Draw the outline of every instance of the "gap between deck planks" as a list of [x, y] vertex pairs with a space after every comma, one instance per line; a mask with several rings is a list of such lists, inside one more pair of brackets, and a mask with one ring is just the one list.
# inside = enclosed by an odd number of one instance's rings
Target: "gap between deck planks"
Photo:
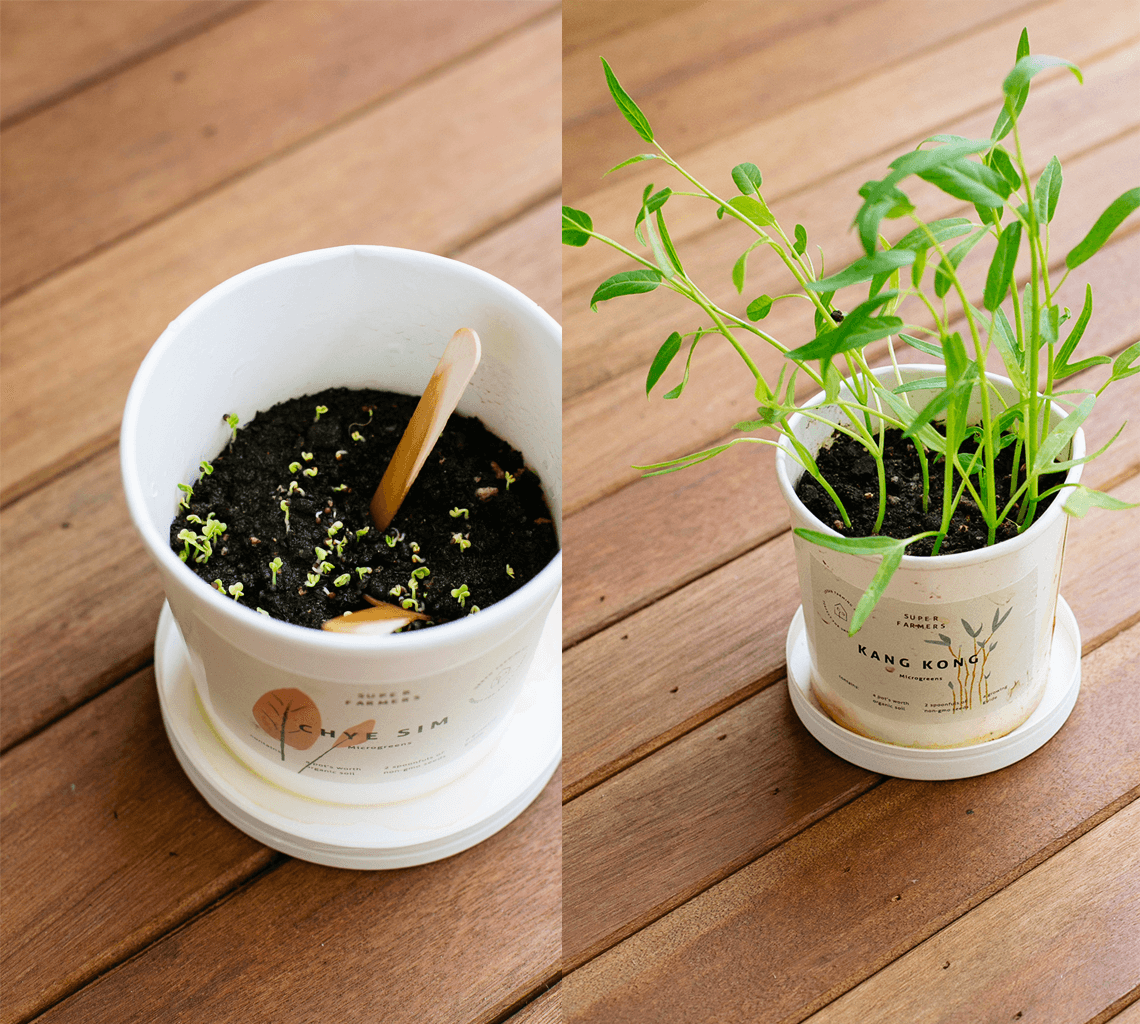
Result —
[[[312, 4], [264, 5], [247, 11], [43, 111], [4, 132], [4, 249], [3, 294], [7, 298], [279, 154], [413, 86], [458, 60], [464, 61], [552, 9], [550, 4], [524, 0], [486, 5], [435, 3]], [[374, 59], [381, 41], [388, 59]]]
[[50, 5], [33, 0], [5, 0], [0, 6], [0, 129], [111, 76], [246, 9], [251, 3], [228, 0], [169, 0], [161, 4], [125, 0], [58, 0]]
[[[570, 800], [783, 677], [785, 635], [800, 598], [790, 535], [785, 534], [564, 653], [565, 800]], [[1131, 542], [1139, 513], [1133, 511], [1096, 514], [1070, 527], [1061, 591], [1075, 611], [1087, 653], [1140, 614], [1140, 550]], [[1126, 501], [1140, 502], [1140, 475], [1134, 475], [1112, 489]], [[709, 608], [732, 608], [732, 615], [709, 615]]]
[[[0, 511], [5, 552], [20, 552], [20, 557], [4, 557], [0, 570], [5, 595], [23, 595], [23, 601], [5, 601], [0, 647], [5, 683], [0, 699], [0, 748], [6, 749], [149, 661], [162, 595], [161, 586], [128, 516], [119, 481], [117, 438], [111, 437], [108, 449], [61, 475]], [[552, 198], [473, 243], [447, 254], [492, 273], [523, 291], [557, 317], [559, 308], [557, 252], [550, 243], [558, 215], [558, 203]], [[71, 566], [56, 590], [41, 586], [44, 564]]]
[[[72, 464], [72, 453], [113, 431], [132, 375], [146, 350], [174, 315], [219, 281], [250, 266], [297, 251], [366, 240], [437, 251], [465, 244], [558, 190], [561, 153], [557, 104], [559, 21], [557, 11], [372, 110], [138, 232], [6, 304], [6, 373], [10, 397], [3, 407], [4, 501], [10, 501]], [[465, 167], [465, 190], [445, 188], [453, 167]], [[432, 204], [408, 203], [406, 197], [432, 188], [437, 183]], [[433, 165], [412, 164], [407, 153], [434, 152]], [[529, 140], [527, 161], [515, 160], [520, 132]], [[363, 207], [361, 197], [374, 194], [378, 179], [389, 185]]]
[[[1132, 627], [1084, 658], [1081, 696], [1069, 721], [1053, 739], [1029, 758], [989, 776], [938, 783], [890, 779], [777, 846], [755, 837], [759, 857], [567, 975], [563, 984], [567, 1022], [750, 1020], [798, 1021], [875, 973], [980, 904], [1127, 805], [1140, 791], [1140, 722], [1132, 689], [1140, 667], [1140, 627]], [[656, 774], [642, 765], [611, 782], [608, 807], [601, 788], [581, 799], [595, 803], [581, 811], [596, 851], [592, 876], [584, 880], [572, 846], [573, 820], [566, 817], [566, 920], [582, 922], [567, 954], [570, 964], [600, 952], [617, 912], [606, 906], [611, 899], [645, 912], [663, 894], [664, 865], [680, 856], [669, 844], [686, 846], [689, 858], [713, 862], [727, 839], [726, 861], [747, 842], [745, 800], [733, 787], [749, 788], [771, 816], [770, 831], [781, 826], [780, 801], [760, 794], [777, 777], [754, 750], [746, 762], [761, 778], [745, 781], [742, 759], [726, 755], [720, 763], [730, 778], [706, 777], [710, 793], [691, 792], [689, 802], [707, 801], [705, 834], [686, 833], [673, 805], [666, 833], [641, 821], [638, 832], [623, 822], [621, 798], [631, 791], [642, 801], [649, 785], [664, 788], [677, 773], [691, 780], [681, 761], [698, 753], [679, 749], [662, 756]], [[686, 743], [716, 748], [712, 726]], [[619, 892], [616, 872], [600, 872], [608, 857], [610, 866], [620, 860], [626, 892]], [[1038, 977], [1049, 974], [1056, 962], [1044, 959]], [[627, 890], [644, 886], [640, 901]]]

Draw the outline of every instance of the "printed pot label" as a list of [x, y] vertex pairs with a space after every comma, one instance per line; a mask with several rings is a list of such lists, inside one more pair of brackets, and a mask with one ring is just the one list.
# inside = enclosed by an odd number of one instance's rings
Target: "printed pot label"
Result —
[[1001, 708], [1032, 690], [1034, 601], [1036, 597], [1036, 567], [1010, 586], [967, 600], [916, 604], [884, 596], [855, 637], [846, 635], [862, 590], [841, 579], [817, 557], [811, 559], [816, 669], [827, 686], [852, 704], [895, 721], [929, 724], [943, 718], [958, 721], [974, 719]]

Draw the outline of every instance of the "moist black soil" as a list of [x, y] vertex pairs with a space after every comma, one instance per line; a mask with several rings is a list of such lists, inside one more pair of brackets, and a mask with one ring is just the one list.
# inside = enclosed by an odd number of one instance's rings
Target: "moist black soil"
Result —
[[[520, 453], [486, 429], [478, 419], [453, 414], [388, 530], [379, 535], [369, 515], [370, 500], [417, 404], [418, 397], [378, 391], [341, 388], [287, 401], [256, 415], [210, 463], [213, 471], [193, 482], [193, 493], [170, 527], [171, 546], [198, 576], [232, 596], [240, 585], [240, 602], [276, 618], [315, 629], [332, 617], [369, 607], [364, 594], [389, 603], [414, 602], [432, 621], [412, 623], [405, 631], [457, 619], [505, 598], [535, 576], [557, 554], [557, 538], [538, 476], [526, 467]], [[225, 523], [225, 531], [211, 540], [207, 560], [202, 535], [211, 520]], [[187, 528], [200, 539], [195, 546], [178, 538]], [[270, 563], [282, 559], [275, 577]]]
[[[795, 488], [798, 496], [815, 516], [845, 536], [860, 537], [873, 534], [879, 503], [878, 481], [875, 462], [861, 444], [844, 434], [836, 434], [816, 456], [820, 472], [838, 494], [851, 520], [851, 527], [845, 527], [833, 501], [812, 477], [804, 472]], [[900, 430], [890, 429], [886, 432], [884, 457], [888, 506], [880, 533], [898, 540], [941, 527], [944, 462], [940, 456], [927, 452], [930, 478], [928, 512], [922, 512], [923, 483], [920, 462], [913, 442], [903, 438]], [[938, 554], [949, 554], [982, 548], [987, 545], [988, 529], [977, 505], [966, 491], [956, 510]], [[999, 512], [1008, 501], [1015, 446], [1007, 446], [996, 456], [997, 504]], [[995, 543], [1018, 535], [1013, 515], [999, 525]], [[908, 547], [907, 554], [930, 555], [935, 538], [926, 538]], [[1041, 477], [1041, 491], [1063, 481], [1063, 473]], [[1053, 495], [1038, 504], [1035, 518], [1039, 518], [1053, 500]], [[964, 464], [975, 448], [968, 442], [961, 449]], [[1024, 465], [1018, 479], [1024, 482]]]

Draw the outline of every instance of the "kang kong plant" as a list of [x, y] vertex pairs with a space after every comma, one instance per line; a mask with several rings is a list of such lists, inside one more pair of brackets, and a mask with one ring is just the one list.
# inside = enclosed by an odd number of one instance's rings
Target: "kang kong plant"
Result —
[[[701, 183], [663, 150], [642, 112], [602, 58], [609, 90], [622, 115], [654, 151], [633, 156], [605, 173], [648, 160], [662, 161], [689, 183], [682, 189], [646, 187], [633, 226], [645, 256], [596, 231], [587, 213], [563, 206], [563, 243], [578, 247], [595, 238], [639, 264], [600, 283], [590, 304], [667, 287], [699, 307], [706, 319], [693, 332], [671, 332], [651, 363], [646, 382], [647, 396], [690, 338], [682, 381], [664, 396], [676, 400], [686, 387], [696, 344], [707, 335], [719, 335], [735, 349], [755, 379], [756, 418], [735, 427], [748, 432], [770, 427], [784, 441], [750, 435], [644, 469], [650, 476], [697, 464], [739, 443], [781, 444], [830, 497], [845, 530], [853, 525], [848, 510], [788, 421], [795, 412], [813, 421], [826, 418], [816, 405], [796, 406], [796, 382], [803, 373], [847, 419], [832, 426], [865, 448], [876, 469], [878, 510], [871, 536], [853, 538], [797, 528], [800, 537], [844, 553], [881, 556], [880, 566], [851, 618], [850, 635], [858, 631], [883, 593], [909, 544], [933, 537], [929, 554], [938, 554], [960, 504], [968, 499], [981, 513], [991, 546], [1014, 525], [1019, 533], [1031, 525], [1047, 500], [1065, 487], [1064, 511], [1081, 517], [1092, 507], [1119, 509], [1133, 506], [1078, 483], [1052, 484], [1047, 478], [1100, 455], [1120, 432], [1098, 451], [1079, 459], [1066, 458], [1066, 448], [1106, 387], [1139, 371], [1140, 343], [1132, 344], [1113, 359], [1104, 355], [1076, 358], [1094, 306], [1089, 285], [1077, 320], [1058, 305], [1057, 294], [1070, 273], [1095, 254], [1140, 202], [1140, 188], [1132, 188], [1111, 203], [1082, 240], [1066, 254], [1059, 279], [1051, 265], [1050, 230], [1062, 185], [1062, 169], [1055, 155], [1034, 180], [1027, 166], [1018, 124], [1034, 75], [1061, 66], [1083, 82], [1078, 66], [1060, 58], [1030, 54], [1027, 32], [1022, 31], [1014, 65], [1002, 84], [1004, 102], [988, 139], [935, 135], [890, 163], [886, 177], [863, 184], [854, 223], [865, 254], [840, 271], [825, 276], [821, 250], [818, 272], [801, 223], [786, 233], [763, 197], [761, 170], [750, 162], [731, 169], [738, 195], [726, 199]], [[734, 218], [756, 235], [731, 269], [735, 289], [744, 293], [748, 257], [755, 249], [769, 248], [784, 265], [795, 284], [787, 294], [757, 296], [738, 314], [715, 303], [687, 273], [666, 227], [665, 207], [679, 196], [711, 201], [718, 218]], [[930, 504], [930, 474], [943, 474], [939, 528], [899, 538], [880, 535], [887, 506], [884, 452], [890, 427], [915, 444], [922, 471], [924, 513]], [[806, 299], [814, 311], [814, 337], [805, 344], [789, 346], [759, 326], [775, 303]], [[954, 199], [972, 204], [977, 216], [924, 220], [902, 187], [913, 177], [929, 183]], [[994, 242], [980, 308], [967, 297], [960, 265], [987, 238]], [[905, 383], [898, 371], [894, 338], [943, 362], [928, 378]], [[775, 382], [766, 379], [745, 344], [753, 339], [772, 346], [786, 359]], [[995, 348], [1019, 397], [1008, 403], [986, 375], [987, 359]], [[1059, 388], [1072, 374], [1111, 363], [1107, 378], [1094, 392]], [[883, 383], [872, 371], [866, 347], [884, 339], [895, 373]], [[844, 315], [831, 302], [837, 289], [867, 282], [867, 298]], [[1015, 452], [1007, 499], [999, 499], [996, 459], [1007, 446]], [[883, 221], [903, 218], [913, 227], [892, 243], [879, 232]], [[1014, 275], [1019, 262], [1028, 262], [1028, 281], [1020, 292]], [[915, 408], [910, 393], [933, 391], [935, 396]], [[980, 407], [980, 423], [967, 420], [972, 397]], [[902, 318], [913, 310], [928, 315], [923, 323]]]

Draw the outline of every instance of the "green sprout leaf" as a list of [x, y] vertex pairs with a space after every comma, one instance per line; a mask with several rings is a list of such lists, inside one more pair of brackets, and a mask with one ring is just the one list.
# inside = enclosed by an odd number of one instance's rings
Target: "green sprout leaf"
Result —
[[1052, 461], [1069, 442], [1091, 411], [1095, 403], [1095, 396], [1090, 395], [1052, 429], [1041, 444], [1034, 459], [1033, 472], [1037, 474], [1048, 472]]
[[[991, 139], [995, 142], [999, 141], [1007, 135], [1012, 128], [1014, 118], [1019, 115], [1028, 99], [1029, 85], [1027, 81], [1006, 103], [1001, 110], [991, 133]], [[1018, 44], [1015, 60], [1019, 61], [1029, 55], [1030, 49], [1027, 30], [1023, 28]]]
[[768, 316], [773, 304], [773, 300], [768, 294], [763, 294], [751, 302], [746, 309], [746, 315], [748, 319], [754, 322], [762, 320]]
[[766, 204], [762, 199], [749, 196], [739, 196], [729, 201], [729, 205], [759, 228], [775, 225], [776, 221]]
[[[591, 218], [584, 212], [570, 207], [562, 206], [562, 244], [578, 247], [586, 245], [590, 238], [590, 233], [593, 227]], [[352, 438], [358, 439], [355, 433]]]
[[1093, 507], [1111, 510], [1121, 510], [1140, 507], [1140, 503], [1129, 503], [1103, 492], [1092, 489], [1081, 484], [1077, 484], [1070, 488], [1070, 494], [1065, 498], [1063, 507], [1065, 512], [1076, 518], [1083, 518]]
[[630, 165], [647, 160], [661, 159], [657, 154], [648, 153], [646, 154], [639, 154], [624, 161], [616, 165], [605, 172], [604, 176]]
[[881, 556], [881, 562], [868, 587], [859, 600], [852, 618], [848, 634], [853, 637], [866, 621], [886, 589], [889, 582], [899, 565], [907, 547], [912, 543], [922, 538], [935, 535], [937, 531], [929, 531], [902, 540], [878, 536], [859, 538], [842, 537], [797, 527], [795, 534], [805, 540], [842, 553], [860, 556]]
[[315, 417], [314, 422], [319, 422], [320, 416], [328, 412], [328, 407], [323, 405], [319, 405], [315, 407]]
[[641, 137], [648, 142], [652, 142], [654, 137], [649, 123], [637, 105], [622, 87], [606, 60], [601, 57], [606, 79], [612, 98], [624, 117]]
[[345, 587], [350, 581], [351, 577], [351, 573], [344, 573], [336, 578], [333, 582], [335, 587]]
[[803, 255], [806, 250], [807, 244], [807, 232], [803, 225], [796, 223], [794, 230], [794, 236], [793, 249], [798, 255]]
[[1083, 335], [1091, 316], [1093, 305], [1091, 285], [1086, 284], [1086, 294], [1082, 311], [1061, 348], [1056, 354], [1053, 366], [1053, 375], [1055, 380], [1060, 380], [1093, 366], [1107, 364], [1113, 361], [1110, 357], [1101, 355], [1070, 363], [1069, 359]]
[[1129, 190], [1117, 198], [1102, 214], [1084, 239], [1066, 255], [1065, 261], [1067, 268], [1072, 269], [1086, 261], [1100, 249], [1123, 220], [1140, 206], [1140, 186]]
[[649, 396], [652, 390], [681, 348], [682, 338], [678, 332], [674, 331], [669, 336], [654, 358], [647, 375], [646, 384], [646, 395]]
[[992, 312], [1001, 304], [1011, 287], [1021, 238], [1021, 223], [1013, 220], [1001, 233], [991, 262], [986, 281], [983, 304], [986, 309]]
[[662, 273], [649, 267], [636, 270], [621, 272], [612, 276], [598, 286], [590, 301], [590, 308], [596, 311], [598, 302], [604, 301], [624, 295], [652, 292], [658, 287], [662, 279]]
[[1078, 66], [1065, 59], [1046, 55], [1028, 55], [1021, 57], [1003, 82], [1003, 91], [1006, 96], [1007, 107], [1018, 97], [1023, 89], [1027, 89], [1032, 78], [1042, 71], [1054, 67], [1067, 67], [1083, 85], [1083, 76]]
[[754, 194], [758, 196], [762, 183], [762, 175], [759, 169], [755, 164], [746, 162], [739, 164], [733, 168], [731, 173], [733, 181], [740, 193], [745, 196]]
[[806, 286], [808, 290], [820, 292], [835, 291], [845, 286], [869, 280], [879, 274], [887, 273], [915, 262], [916, 254], [914, 250], [894, 248], [858, 258], [850, 265], [838, 273], [817, 281], [809, 282]]
[[240, 421], [237, 414], [229, 414], [223, 418], [231, 430], [231, 441], [236, 439], [237, 428]]
[[463, 607], [466, 600], [470, 595], [467, 585], [464, 583], [457, 588], [450, 591], [450, 595]]
[[1054, 154], [1039, 178], [1036, 187], [1034, 197], [1034, 206], [1037, 220], [1039, 224], [1046, 224], [1052, 221], [1056, 208], [1062, 184], [1062, 169], [1058, 159]]

